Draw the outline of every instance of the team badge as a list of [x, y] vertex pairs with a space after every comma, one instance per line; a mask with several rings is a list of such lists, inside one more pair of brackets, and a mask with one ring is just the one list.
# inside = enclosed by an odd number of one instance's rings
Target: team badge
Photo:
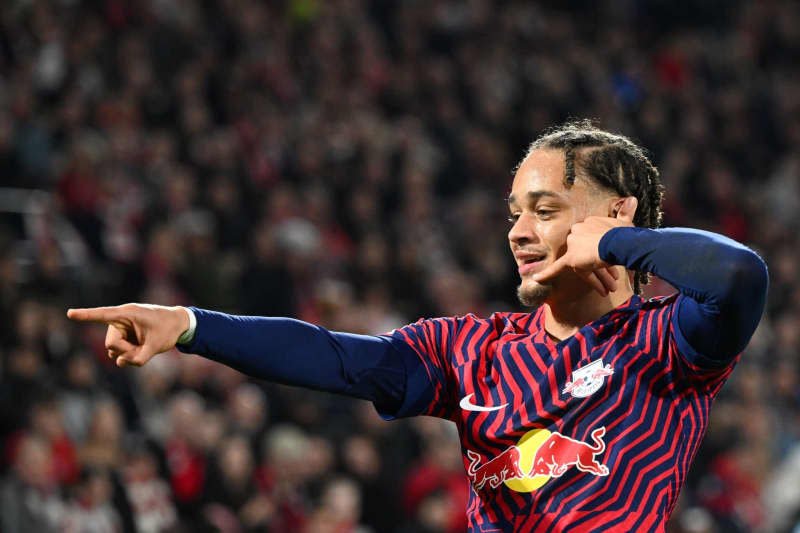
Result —
[[601, 388], [606, 378], [614, 373], [613, 368], [607, 363], [604, 367], [601, 358], [572, 372], [572, 381], [568, 381], [562, 392], [563, 395], [568, 393], [577, 398], [584, 398], [589, 396]]

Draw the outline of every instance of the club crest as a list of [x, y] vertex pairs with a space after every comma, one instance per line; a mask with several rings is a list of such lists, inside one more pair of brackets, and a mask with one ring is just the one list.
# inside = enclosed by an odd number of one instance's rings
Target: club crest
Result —
[[562, 392], [563, 395], [568, 393], [577, 398], [584, 398], [589, 396], [601, 388], [605, 381], [605, 377], [614, 374], [613, 368], [607, 363], [604, 367], [601, 358], [572, 372], [572, 380], [568, 381]]

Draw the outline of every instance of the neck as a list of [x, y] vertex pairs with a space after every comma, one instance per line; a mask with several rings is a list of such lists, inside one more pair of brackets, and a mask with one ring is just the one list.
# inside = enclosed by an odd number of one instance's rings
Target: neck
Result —
[[[622, 282], [620, 288], [604, 297], [592, 289], [587, 289], [577, 295], [573, 294], [568, 297], [548, 299], [545, 305], [545, 328], [548, 334], [558, 341], [565, 339], [573, 335], [582, 327], [624, 303], [633, 295], [633, 290], [630, 284]], [[627, 280], [627, 275], [620, 280]]]

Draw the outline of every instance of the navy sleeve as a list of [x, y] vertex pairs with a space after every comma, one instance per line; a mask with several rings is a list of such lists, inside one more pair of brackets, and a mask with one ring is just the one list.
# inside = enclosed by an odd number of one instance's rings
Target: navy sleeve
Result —
[[[460, 318], [452, 317], [428, 319], [421, 319], [414, 323], [407, 325], [392, 332], [392, 337], [405, 343], [414, 351], [425, 370], [431, 393], [423, 396], [417, 392], [414, 396], [408, 395], [407, 408], [401, 412], [401, 416], [418, 415], [427, 415], [452, 420], [458, 387], [456, 374], [453, 370], [453, 345], [464, 322], [474, 323], [472, 315]], [[419, 388], [409, 389], [418, 392]]]
[[757, 254], [743, 245], [724, 236], [700, 230], [681, 228], [653, 229], [629, 227], [611, 229], [601, 239], [599, 247], [600, 258], [611, 264], [620, 264], [629, 269], [653, 273], [678, 288], [681, 294], [676, 303], [676, 311], [673, 315], [673, 327], [677, 330], [676, 341], [681, 352], [699, 366], [715, 366], [724, 365], [744, 349], [758, 325], [765, 306], [768, 283], [767, 266]]
[[191, 307], [197, 319], [196, 335], [190, 344], [176, 346], [181, 352], [198, 354], [227, 365], [251, 376], [275, 382], [342, 394], [372, 401], [384, 418], [392, 418], [412, 409], [408, 404], [425, 401], [426, 395], [433, 395], [426, 371], [419, 358], [407, 343], [390, 336], [371, 336], [332, 332], [324, 328], [294, 319], [230, 315]]

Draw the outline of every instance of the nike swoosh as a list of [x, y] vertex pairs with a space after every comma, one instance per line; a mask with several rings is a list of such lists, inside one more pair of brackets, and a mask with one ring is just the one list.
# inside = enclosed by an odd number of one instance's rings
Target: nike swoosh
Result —
[[462, 409], [470, 411], [478, 411], [483, 412], [500, 410], [508, 405], [507, 403], [499, 406], [492, 407], [480, 406], [473, 404], [470, 400], [474, 395], [474, 393], [470, 393], [470, 394], [462, 398], [459, 405]]

